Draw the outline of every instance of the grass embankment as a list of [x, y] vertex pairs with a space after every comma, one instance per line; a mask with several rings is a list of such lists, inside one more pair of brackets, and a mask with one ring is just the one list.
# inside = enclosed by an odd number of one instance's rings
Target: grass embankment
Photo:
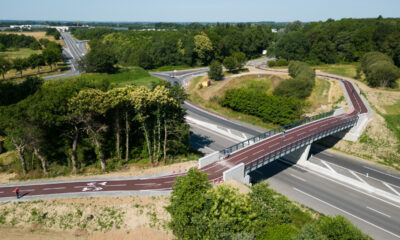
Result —
[[[212, 85], [208, 87], [200, 87], [201, 83], [209, 79], [206, 77], [197, 77], [192, 79], [186, 91], [189, 93], [189, 99], [197, 104], [214, 111], [222, 115], [268, 129], [271, 129], [277, 127], [277, 125], [263, 122], [260, 118], [253, 116], [237, 112], [221, 106], [218, 102], [218, 98], [222, 97], [227, 90], [241, 88], [246, 88], [271, 94], [279, 83], [289, 76], [282, 74], [266, 74], [250, 73], [236, 77], [231, 76], [222, 81], [213, 81]], [[344, 99], [340, 84], [335, 81], [333, 81], [317, 78], [315, 87], [310, 97], [306, 100], [307, 106], [305, 109], [305, 115], [312, 115], [332, 110], [333, 108], [342, 107], [345, 105]]]
[[13, 59], [18, 57], [20, 58], [24, 58], [28, 57], [32, 54], [41, 54], [42, 52], [42, 50], [34, 50], [27, 48], [21, 48], [17, 50], [9, 49], [4, 52], [0, 52], [0, 56], [7, 57], [5, 58]]
[[111, 74], [87, 73], [82, 74], [79, 76], [74, 78], [93, 80], [104, 80], [109, 81], [112, 85], [112, 87], [121, 87], [127, 85], [132, 84], [140, 86], [147, 86], [158, 83], [162, 82], [163, 80], [153, 76], [143, 69], [139, 67], [133, 67], [129, 68], [120, 69], [119, 73]]

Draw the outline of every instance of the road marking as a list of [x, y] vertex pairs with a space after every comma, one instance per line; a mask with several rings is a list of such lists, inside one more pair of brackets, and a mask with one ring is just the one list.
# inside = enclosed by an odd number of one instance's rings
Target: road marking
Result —
[[373, 226], [381, 230], [394, 236], [398, 238], [400, 238], [400, 235], [398, 235], [380, 227], [370, 222], [352, 214], [344, 210], [329, 203], [325, 201], [311, 195], [296, 188], [293, 189], [303, 194], [319, 201], [326, 204], [331, 207], [343, 212], [357, 219]]
[[4, 193], [5, 192], [1, 191], [0, 194]]
[[328, 164], [323, 160], [321, 158], [320, 160], [331, 172], [336, 173], [336, 171]]
[[67, 187], [58, 187], [54, 188], [44, 188], [43, 190], [47, 191], [50, 190], [57, 190], [64, 189]]
[[291, 167], [298, 168], [299, 168], [305, 171], [310, 170], [309, 172], [314, 174], [320, 177], [335, 183], [336, 184], [338, 184], [353, 190], [354, 191], [361, 193], [368, 196], [376, 199], [400, 209], [400, 206], [388, 201], [365, 192], [358, 189], [350, 186], [347, 184], [345, 184], [330, 178], [324, 175], [314, 171], [310, 169], [305, 168], [298, 165], [294, 165]]
[[22, 190], [21, 188], [21, 191], [29, 192], [36, 191], [34, 189], [30, 189]]
[[306, 182], [306, 180], [302, 178], [292, 174], [290, 174], [291, 176], [304, 182]]
[[400, 196], [400, 193], [392, 187], [387, 183], [386, 182], [382, 182], [382, 183], [395, 193]]
[[85, 186], [75, 186], [72, 188], [83, 188], [87, 187], [87, 185]]
[[156, 183], [145, 183], [139, 184], [141, 183], [137, 183], [133, 185], [145, 185], [143, 186], [148, 185], [153, 185]]
[[263, 149], [261, 150], [256, 152], [251, 155], [256, 155], [261, 152], [266, 151]]
[[168, 182], [163, 182], [166, 183], [173, 183], [175, 181], [166, 181]]
[[128, 184], [117, 184], [113, 185], [105, 185], [108, 187], [114, 187], [125, 186]]
[[366, 166], [362, 166], [365, 168], [373, 171], [378, 172], [385, 175], [398, 179], [400, 179], [400, 177], [394, 176], [378, 170], [376, 170], [372, 168]]
[[367, 206], [366, 208], [378, 213], [389, 218], [391, 218], [391, 216], [381, 212], [372, 208]]
[[365, 184], [369, 185], [366, 181], [359, 176], [354, 172], [351, 170], [349, 170], [349, 172], [362, 182]]

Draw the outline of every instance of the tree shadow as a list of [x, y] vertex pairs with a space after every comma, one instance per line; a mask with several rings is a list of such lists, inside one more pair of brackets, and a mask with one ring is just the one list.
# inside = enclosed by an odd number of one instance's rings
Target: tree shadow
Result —
[[197, 151], [200, 149], [210, 146], [211, 142], [212, 144], [213, 142], [210, 138], [205, 136], [192, 133], [191, 132], [190, 139], [190, 144], [191, 148]]

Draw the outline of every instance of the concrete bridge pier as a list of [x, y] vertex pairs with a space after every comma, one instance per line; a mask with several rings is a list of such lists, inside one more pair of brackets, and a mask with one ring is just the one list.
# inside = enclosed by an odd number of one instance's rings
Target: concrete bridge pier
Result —
[[309, 155], [311, 147], [311, 144], [308, 145], [303, 147], [281, 158], [292, 163], [300, 165], [305, 165]]

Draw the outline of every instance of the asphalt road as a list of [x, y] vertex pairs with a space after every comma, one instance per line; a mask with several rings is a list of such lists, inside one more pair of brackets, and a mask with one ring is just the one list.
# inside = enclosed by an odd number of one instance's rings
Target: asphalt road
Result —
[[343, 215], [366, 233], [376, 239], [400, 239], [400, 205], [381, 198], [372, 194], [366, 193], [352, 187], [344, 185], [317, 173], [295, 166], [291, 166], [279, 161], [275, 161], [250, 174], [255, 181], [261, 181], [265, 180], [269, 182], [271, 187], [289, 198], [312, 208], [327, 215]]

